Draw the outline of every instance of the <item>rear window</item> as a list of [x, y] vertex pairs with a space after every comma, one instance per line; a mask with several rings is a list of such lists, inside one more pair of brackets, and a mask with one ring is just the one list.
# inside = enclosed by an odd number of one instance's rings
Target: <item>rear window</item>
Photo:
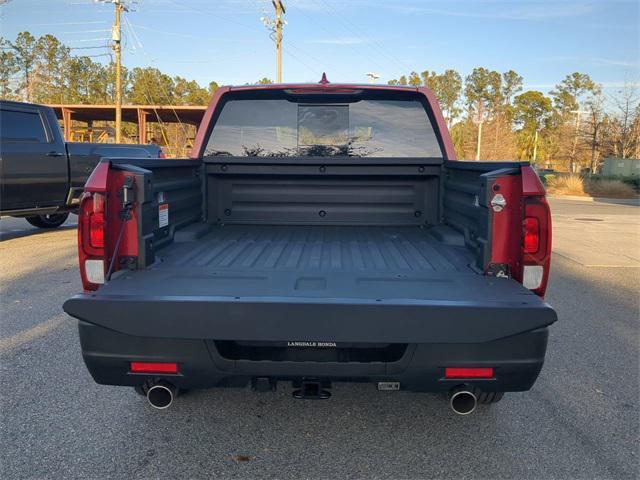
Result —
[[345, 156], [368, 157], [429, 157], [442, 158], [442, 153], [430, 119], [422, 103], [416, 99], [364, 99], [347, 103], [299, 102], [284, 98], [272, 99], [234, 99], [226, 102], [214, 126], [205, 151], [205, 156], [235, 156], [239, 157], [272, 156]]
[[47, 141], [43, 123], [38, 112], [30, 112], [7, 110], [0, 110], [0, 136], [3, 141], [16, 142], [39, 142], [43, 143]]

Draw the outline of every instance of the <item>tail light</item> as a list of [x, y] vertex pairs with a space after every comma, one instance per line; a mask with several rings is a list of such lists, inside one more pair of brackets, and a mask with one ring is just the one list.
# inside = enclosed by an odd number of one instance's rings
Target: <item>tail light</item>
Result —
[[522, 166], [522, 192], [524, 200], [523, 204], [522, 237], [521, 253], [522, 261], [522, 284], [543, 298], [546, 291], [550, 268], [551, 246], [551, 237], [552, 233], [550, 208], [545, 198], [545, 190], [537, 173], [529, 166]]
[[105, 223], [106, 201], [104, 193], [85, 192], [81, 199], [78, 218], [78, 244], [81, 279], [85, 290], [96, 290], [100, 284], [104, 284], [105, 276]]
[[544, 296], [547, 285], [550, 265], [551, 243], [551, 217], [549, 207], [544, 196], [525, 196], [523, 227], [523, 242], [522, 246], [523, 260], [523, 269], [522, 282], [524, 286], [540, 296]]

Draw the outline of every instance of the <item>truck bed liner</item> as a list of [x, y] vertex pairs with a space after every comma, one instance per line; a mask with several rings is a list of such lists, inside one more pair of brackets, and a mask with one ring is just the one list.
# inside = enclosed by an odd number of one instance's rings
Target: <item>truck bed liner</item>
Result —
[[[169, 295], [217, 295], [239, 297], [284, 297], [355, 298], [377, 299], [382, 298], [467, 300], [475, 298], [503, 300], [504, 289], [494, 289], [495, 280], [480, 276], [469, 267], [474, 257], [465, 247], [442, 244], [423, 227], [402, 227], [270, 226], [240, 225], [216, 226], [201, 226], [206, 228], [204, 236], [201, 228], [195, 227], [192, 232], [184, 232], [176, 238], [182, 239], [158, 251], [156, 264], [146, 270], [122, 273], [133, 282], [114, 279], [100, 290], [104, 294], [146, 294], [153, 292]], [[514, 282], [508, 282], [515, 295], [529, 292]]]
[[284, 226], [229, 225], [225, 226], [214, 226], [210, 232], [198, 240], [175, 244], [158, 253], [163, 263], [156, 268], [180, 268], [200, 270], [222, 269], [237, 272], [282, 270], [304, 272], [366, 271], [375, 272], [438, 272], [469, 271], [468, 265], [473, 261], [473, 257], [464, 247], [444, 245], [428, 234], [428, 229], [413, 227], [381, 227], [369, 226], [349, 227], [327, 226]]
[[501, 302], [539, 301], [537, 297], [513, 280], [480, 275], [469, 266], [473, 261], [473, 255], [464, 247], [444, 244], [436, 239], [426, 228], [404, 227], [268, 226], [242, 225], [216, 226], [200, 225], [177, 236], [179, 240], [158, 251], [155, 264], [146, 270], [123, 271], [100, 289], [100, 295], [153, 296], [220, 296], [246, 300], [259, 297], [278, 298], [318, 298], [327, 301], [346, 299], [432, 301], [482, 303]]

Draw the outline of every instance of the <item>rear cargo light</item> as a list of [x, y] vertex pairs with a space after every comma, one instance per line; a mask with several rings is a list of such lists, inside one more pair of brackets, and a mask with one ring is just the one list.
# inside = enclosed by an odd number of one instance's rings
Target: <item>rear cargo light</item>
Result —
[[492, 367], [472, 368], [468, 368], [447, 367], [445, 370], [445, 379], [489, 379], [494, 377], [494, 371]]
[[178, 374], [178, 363], [156, 362], [130, 362], [130, 371], [133, 373], [147, 373], [170, 374]]
[[361, 94], [363, 90], [359, 89], [343, 88], [335, 87], [305, 87], [307, 88], [289, 89], [284, 89], [285, 93], [295, 95], [318, 94], [352, 94], [356, 95]]
[[523, 222], [524, 237], [523, 239], [524, 253], [532, 254], [537, 252], [539, 248], [540, 232], [540, 226], [538, 218], [532, 217], [526, 217]]

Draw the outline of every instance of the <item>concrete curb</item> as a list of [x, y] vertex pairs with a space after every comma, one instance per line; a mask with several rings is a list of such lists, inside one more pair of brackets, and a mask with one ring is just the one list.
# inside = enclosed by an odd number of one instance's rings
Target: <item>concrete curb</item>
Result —
[[593, 197], [582, 196], [562, 195], [548, 195], [549, 198], [560, 199], [574, 200], [576, 201], [591, 202], [614, 203], [618, 204], [640, 206], [640, 199], [623, 199], [615, 198]]

